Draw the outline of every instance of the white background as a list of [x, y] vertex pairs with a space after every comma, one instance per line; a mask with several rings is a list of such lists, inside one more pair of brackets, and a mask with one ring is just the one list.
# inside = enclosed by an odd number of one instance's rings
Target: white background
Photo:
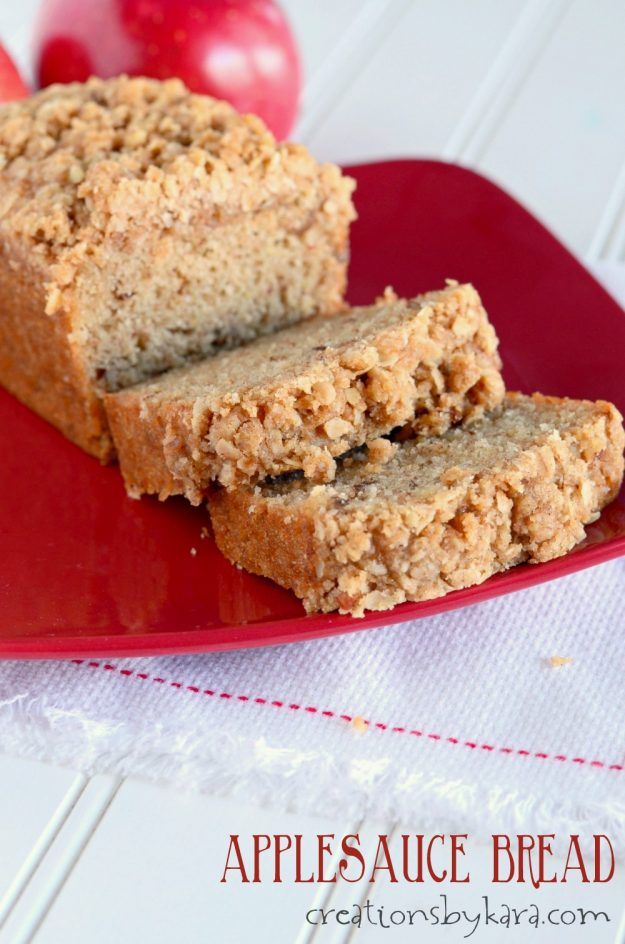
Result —
[[[301, 118], [296, 133], [321, 158], [348, 162], [381, 156], [442, 156], [476, 166], [511, 190], [581, 256], [614, 264], [625, 256], [625, 4], [620, 0], [287, 0], [303, 51], [307, 77]], [[230, 832], [347, 832], [356, 824], [314, 821], [279, 815], [208, 797], [187, 796], [145, 784], [102, 777], [88, 780], [73, 771], [0, 757], [0, 944], [35, 939], [40, 942], [213, 941], [346, 941], [348, 936], [334, 928], [312, 937], [301, 921], [314, 896], [307, 886], [273, 891], [264, 886], [245, 896], [229, 888], [215, 893], [214, 863], [223, 859], [223, 837]], [[37, 0], [0, 0], [0, 36], [28, 70], [28, 37]], [[610, 909], [616, 922], [608, 929], [548, 936], [531, 932], [538, 941], [616, 941], [625, 931], [616, 919], [625, 899], [623, 881], [604, 890], [605, 900], [593, 899], [593, 907]], [[352, 903], [367, 889], [350, 889], [333, 896]], [[512, 941], [528, 939], [488, 934], [473, 939]], [[382, 935], [364, 931], [350, 939], [370, 941]], [[398, 894], [387, 888], [384, 899], [390, 909]], [[416, 940], [416, 936], [391, 933], [391, 941]], [[389, 828], [394, 824], [366, 824], [365, 829]]]

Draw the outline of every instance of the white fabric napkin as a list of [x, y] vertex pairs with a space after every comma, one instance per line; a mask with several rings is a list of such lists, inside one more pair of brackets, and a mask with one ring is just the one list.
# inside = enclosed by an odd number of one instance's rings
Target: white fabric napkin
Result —
[[[0, 664], [0, 749], [86, 769], [147, 776], [191, 788], [237, 795], [290, 808], [416, 820], [422, 825], [476, 832], [493, 829], [604, 830], [625, 850], [625, 560], [617, 560], [569, 577], [442, 616], [315, 642], [224, 654], [127, 660]], [[625, 271], [612, 269], [609, 284], [625, 298]], [[572, 661], [554, 667], [552, 656]]]

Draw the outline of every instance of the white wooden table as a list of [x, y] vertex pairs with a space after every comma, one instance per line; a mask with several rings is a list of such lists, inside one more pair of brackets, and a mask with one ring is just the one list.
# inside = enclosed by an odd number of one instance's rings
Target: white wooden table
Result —
[[[347, 162], [389, 156], [442, 156], [476, 166], [516, 194], [577, 253], [593, 261], [617, 262], [625, 257], [625, 4], [618, 0], [285, 0], [302, 45], [307, 74], [302, 115], [296, 134], [321, 158]], [[307, 909], [326, 901], [335, 908], [374, 896], [388, 908], [414, 906], [403, 889], [350, 887], [319, 893], [306, 886], [218, 887], [215, 873], [221, 866], [229, 832], [346, 832], [358, 825], [288, 816], [210, 797], [185, 795], [139, 782], [96, 776], [0, 756], [0, 944], [35, 941], [45, 944], [188, 941], [193, 942], [281, 942], [376, 940], [382, 935], [371, 928], [352, 933], [338, 925], [315, 929], [304, 920]], [[474, 935], [474, 940], [625, 942], [625, 878], [622, 865], [619, 879], [593, 896], [592, 907], [610, 912], [612, 924], [592, 927]], [[1, 0], [0, 36], [28, 69], [28, 36], [37, 0]], [[458, 932], [418, 933], [396, 929], [391, 940], [459, 940]], [[542, 889], [539, 903], [567, 906], [561, 888]], [[395, 824], [366, 823], [361, 831], [390, 830]], [[517, 891], [507, 896], [511, 905], [524, 899]], [[462, 907], [462, 892], [455, 892], [455, 906]], [[406, 828], [418, 832], [418, 816]]]

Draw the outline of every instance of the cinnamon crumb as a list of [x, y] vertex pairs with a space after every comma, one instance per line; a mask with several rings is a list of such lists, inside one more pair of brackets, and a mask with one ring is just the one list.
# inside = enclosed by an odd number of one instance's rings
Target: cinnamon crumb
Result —
[[371, 441], [368, 446], [368, 459], [372, 470], [384, 464], [390, 460], [398, 449], [398, 445], [384, 438], [380, 437]]

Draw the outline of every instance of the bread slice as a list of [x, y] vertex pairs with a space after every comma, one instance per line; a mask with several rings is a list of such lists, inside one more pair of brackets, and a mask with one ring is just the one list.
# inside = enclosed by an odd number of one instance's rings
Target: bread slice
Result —
[[[317, 318], [187, 368], [167, 373], [151, 382], [106, 397], [106, 409], [129, 493], [156, 492], [163, 498], [181, 492], [198, 504], [214, 479], [229, 488], [293, 470], [303, 470], [306, 477], [320, 481], [333, 479], [336, 456], [390, 432], [395, 427], [409, 422], [417, 432], [440, 433], [461, 420], [470, 421], [500, 403], [504, 392], [495, 334], [473, 286], [454, 283], [443, 289], [405, 302], [389, 293], [375, 306], [353, 309], [330, 318]], [[377, 455], [391, 451], [390, 443], [377, 443]]]
[[361, 616], [365, 610], [383, 610], [402, 602], [430, 599], [486, 580], [491, 575], [525, 561], [541, 562], [563, 555], [584, 537], [584, 525], [597, 518], [599, 510], [616, 496], [622, 479], [625, 436], [619, 412], [609, 403], [508, 394], [503, 409], [473, 425], [455, 428], [440, 438], [403, 442], [383, 469], [376, 468], [365, 452], [347, 459], [333, 484], [316, 485], [291, 477], [242, 491], [217, 490], [208, 497], [216, 544], [232, 562], [294, 590], [309, 611], [336, 611]]
[[347, 268], [349, 223], [355, 216], [351, 198], [353, 183], [332, 164], [319, 165], [301, 145], [278, 144], [259, 118], [239, 115], [229, 104], [190, 93], [181, 82], [122, 77], [54, 87], [0, 109], [0, 382], [85, 449], [106, 460], [113, 452], [100, 396], [187, 362], [321, 312], [330, 314], [342, 307]]

